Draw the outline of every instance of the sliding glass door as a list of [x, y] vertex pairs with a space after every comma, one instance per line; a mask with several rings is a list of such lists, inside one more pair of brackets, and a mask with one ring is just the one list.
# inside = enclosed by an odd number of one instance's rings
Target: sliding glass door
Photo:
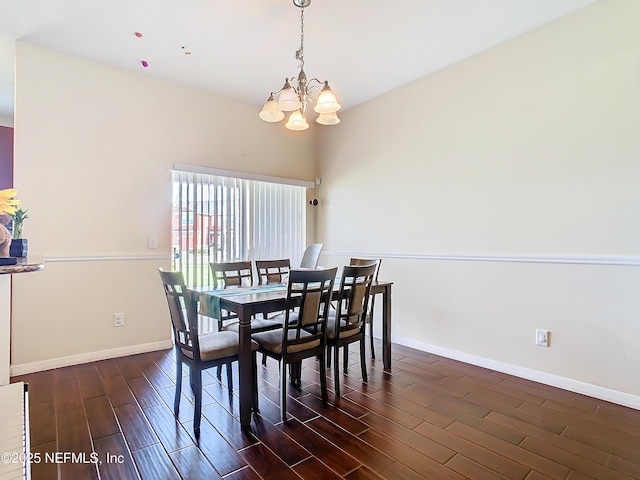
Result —
[[174, 269], [182, 270], [189, 285], [210, 285], [212, 281], [208, 263], [244, 260], [290, 258], [292, 266], [299, 264], [306, 242], [306, 214], [305, 201], [306, 195], [304, 187], [190, 172], [173, 171], [173, 196], [172, 239], [174, 258]]

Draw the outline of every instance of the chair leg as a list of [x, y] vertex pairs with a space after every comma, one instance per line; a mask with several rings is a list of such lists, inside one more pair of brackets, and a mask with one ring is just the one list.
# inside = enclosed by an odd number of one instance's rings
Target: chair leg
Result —
[[302, 366], [302, 362], [301, 360], [298, 364], [297, 371], [296, 380], [298, 388], [301, 388], [301, 376]]
[[301, 361], [290, 364], [290, 382], [295, 386], [299, 388], [301, 387]]
[[372, 359], [375, 359], [374, 337], [373, 332], [373, 323], [369, 323], [370, 331], [370, 343], [371, 355]]
[[343, 370], [346, 375], [348, 371], [348, 345], [350, 344], [345, 344], [343, 348]]
[[265, 365], [266, 365], [267, 361], [267, 356], [264, 352], [262, 355], [262, 364]]
[[364, 383], [368, 382], [366, 363], [365, 346], [365, 337], [363, 336], [360, 341], [360, 358], [362, 374], [362, 379]]
[[335, 349], [334, 354], [334, 388], [336, 397], [340, 397], [340, 386], [339, 377], [340, 373], [339, 368], [339, 348], [337, 345], [333, 348]]
[[252, 354], [252, 378], [253, 383], [252, 398], [253, 413], [259, 413], [258, 402], [258, 393], [257, 370], [257, 357], [255, 351]]
[[195, 379], [194, 372], [194, 368], [192, 365], [190, 368], [190, 372], [189, 376], [190, 384], [191, 389], [195, 396], [196, 387], [194, 384], [194, 377]]
[[281, 415], [282, 421], [286, 421], [287, 417], [286, 416], [286, 410], [287, 388], [287, 365], [284, 360], [281, 360], [280, 365], [280, 375], [281, 383], [280, 388], [281, 392], [280, 404], [281, 402]]
[[181, 395], [182, 377], [182, 361], [177, 359], [176, 366], [176, 384], [175, 393], [174, 408], [175, 416], [177, 417], [179, 413], [179, 407]]
[[324, 355], [321, 355], [320, 362], [320, 381], [322, 397], [323, 402], [327, 402], [328, 400], [327, 386], [326, 375], [326, 365]]
[[233, 391], [233, 379], [232, 366], [231, 362], [230, 362], [226, 364], [227, 377], [227, 381], [229, 393], [231, 395]]
[[219, 365], [217, 367], [217, 378], [220, 382], [221, 380], [221, 371], [222, 367], [223, 366]]
[[192, 369], [191, 374], [191, 381], [195, 399], [194, 406], [194, 433], [198, 438], [200, 434], [201, 413], [202, 403], [202, 386], [201, 371]]
[[331, 368], [331, 361], [332, 355], [331, 357], [332, 347], [330, 346], [327, 347], [326, 355], [327, 359], [326, 360], [326, 364], [327, 368]]

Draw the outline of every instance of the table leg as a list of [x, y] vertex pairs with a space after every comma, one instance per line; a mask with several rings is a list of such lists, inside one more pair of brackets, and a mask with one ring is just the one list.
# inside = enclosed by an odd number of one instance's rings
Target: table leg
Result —
[[237, 312], [239, 319], [239, 395], [240, 420], [241, 428], [249, 427], [251, 423], [252, 397], [252, 389], [253, 387], [252, 374], [251, 331], [251, 316], [241, 307]]
[[391, 285], [387, 285], [384, 287], [383, 298], [382, 324], [383, 362], [384, 369], [391, 369]]

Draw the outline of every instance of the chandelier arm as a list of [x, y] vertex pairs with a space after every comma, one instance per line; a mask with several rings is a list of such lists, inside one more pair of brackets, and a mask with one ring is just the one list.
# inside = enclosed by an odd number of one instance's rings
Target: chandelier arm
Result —
[[[309, 100], [314, 101], [317, 94], [319, 94], [327, 83], [326, 81], [321, 81], [315, 77], [310, 80], [309, 79], [306, 86], [307, 90], [307, 96]], [[317, 84], [312, 84], [311, 82], [315, 82]]]
[[[323, 87], [327, 85], [329, 83], [326, 81], [321, 81], [317, 78], [313, 78], [307, 81], [307, 85], [309, 89], [314, 89], [318, 91], [321, 91]], [[316, 84], [311, 84], [311, 82], [316, 82]]]
[[297, 77], [293, 76], [289, 78], [285, 78], [285, 84], [279, 89], [270, 93], [274, 96], [280, 94], [286, 87], [288, 82], [291, 87], [298, 93], [298, 81]]

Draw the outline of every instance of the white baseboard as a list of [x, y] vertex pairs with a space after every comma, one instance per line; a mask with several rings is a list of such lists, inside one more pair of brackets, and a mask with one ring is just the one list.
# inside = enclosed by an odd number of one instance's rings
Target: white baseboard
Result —
[[640, 410], [640, 396], [635, 395], [564, 377], [486, 358], [477, 356], [454, 350], [421, 342], [408, 338], [392, 336], [392, 342], [426, 352], [504, 373], [589, 396], [638, 410]]
[[84, 353], [75, 355], [16, 365], [11, 365], [10, 370], [10, 375], [14, 376], [27, 374], [47, 370], [101, 360], [141, 353], [172, 348], [173, 344], [172, 339], [156, 342], [93, 352]]

